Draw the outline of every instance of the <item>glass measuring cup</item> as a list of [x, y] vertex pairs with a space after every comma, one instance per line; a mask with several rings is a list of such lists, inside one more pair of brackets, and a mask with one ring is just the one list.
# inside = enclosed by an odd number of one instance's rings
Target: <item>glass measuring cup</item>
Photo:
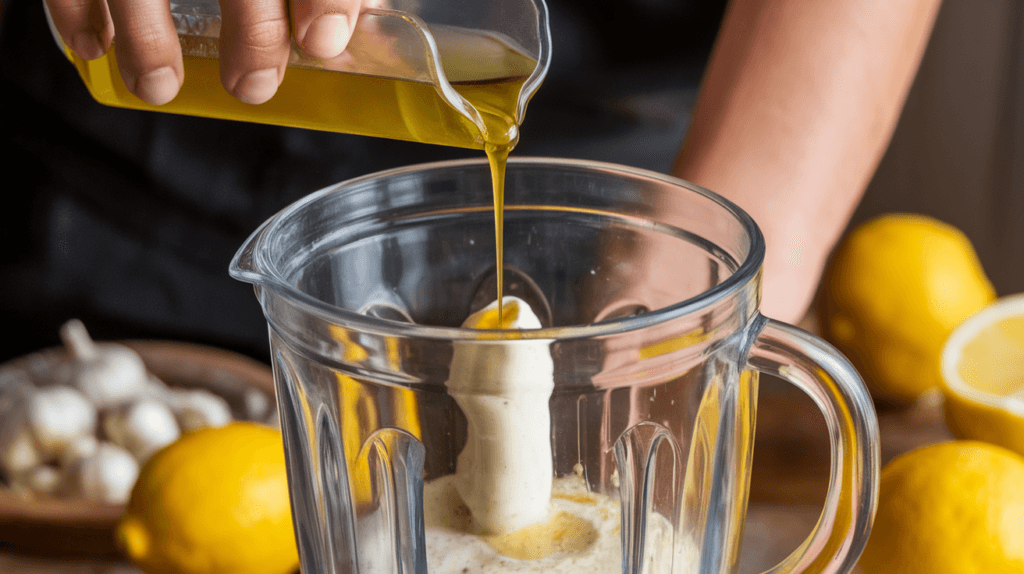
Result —
[[486, 143], [515, 143], [527, 104], [547, 73], [551, 55], [547, 10], [543, 0], [391, 0], [385, 8], [370, 8], [361, 13], [345, 52], [329, 61], [308, 56], [293, 43], [284, 79], [275, 96], [266, 103], [254, 106], [236, 101], [220, 84], [218, 62], [221, 15], [217, 0], [183, 0], [170, 2], [171, 14], [181, 44], [186, 78], [175, 100], [161, 106], [152, 106], [130, 93], [122, 82], [113, 47], [102, 58], [84, 62], [63, 44], [46, 10], [55, 41], [75, 66], [94, 99], [105, 105], [341, 132], [479, 149]]
[[[252, 235], [230, 264], [232, 277], [253, 283], [268, 322], [287, 457], [295, 526], [304, 572], [440, 572], [445, 558], [475, 543], [470, 537], [454, 551], [440, 545], [429, 509], [430, 490], [453, 475], [473, 427], [447, 384], [455, 349], [491, 345], [542, 345], [552, 355], [554, 388], [549, 401], [552, 474], [556, 485], [577, 480], [584, 497], [610, 501], [618, 530], [609, 556], [590, 569], [631, 573], [736, 573], [750, 477], [759, 371], [781, 377], [807, 392], [824, 412], [833, 449], [831, 481], [821, 519], [806, 542], [772, 572], [850, 572], [865, 542], [874, 513], [879, 465], [877, 420], [859, 376], [839, 353], [818, 338], [758, 314], [763, 238], [753, 221], [737, 207], [710, 192], [674, 178], [615, 165], [571, 160], [511, 159], [506, 179], [505, 252], [509, 292], [530, 301], [544, 327], [496, 341], [494, 332], [458, 328], [480, 298], [493, 297], [494, 238], [488, 165], [482, 161], [447, 162], [402, 168], [345, 182], [311, 195], [271, 218]], [[501, 571], [498, 555], [489, 571]]]

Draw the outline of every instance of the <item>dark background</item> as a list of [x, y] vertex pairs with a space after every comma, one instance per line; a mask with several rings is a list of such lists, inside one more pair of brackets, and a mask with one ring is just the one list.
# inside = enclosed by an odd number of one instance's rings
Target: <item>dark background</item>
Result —
[[[272, 214], [306, 194], [336, 182], [391, 167], [476, 155], [470, 150], [105, 107], [92, 100], [71, 64], [58, 49], [46, 24], [41, 0], [13, 0], [0, 4], [0, 157], [6, 169], [5, 206], [0, 212], [0, 230], [5, 247], [0, 258], [0, 322], [9, 333], [0, 361], [58, 343], [58, 326], [71, 317], [81, 318], [97, 339], [148, 338], [184, 340], [220, 346], [267, 359], [266, 326], [251, 286], [231, 280], [226, 271], [231, 257], [253, 230]], [[529, 106], [517, 155], [589, 157], [666, 170], [679, 142], [698, 79], [718, 27], [724, 3], [668, 0], [551, 1], [554, 58], [548, 78]]]

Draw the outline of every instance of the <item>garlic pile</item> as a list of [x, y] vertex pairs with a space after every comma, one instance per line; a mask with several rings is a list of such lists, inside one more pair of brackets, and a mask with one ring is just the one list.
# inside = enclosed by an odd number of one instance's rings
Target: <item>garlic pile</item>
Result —
[[[0, 372], [0, 477], [16, 492], [25, 496], [46, 495], [84, 499], [100, 503], [119, 504], [127, 502], [142, 464], [157, 451], [178, 439], [182, 433], [203, 428], [225, 426], [234, 418], [227, 400], [208, 391], [172, 388], [148, 373], [139, 355], [124, 345], [93, 342], [81, 321], [72, 319], [62, 327], [60, 336], [71, 357], [68, 361]], [[265, 394], [252, 389], [245, 394], [243, 418], [265, 420], [272, 407]]]

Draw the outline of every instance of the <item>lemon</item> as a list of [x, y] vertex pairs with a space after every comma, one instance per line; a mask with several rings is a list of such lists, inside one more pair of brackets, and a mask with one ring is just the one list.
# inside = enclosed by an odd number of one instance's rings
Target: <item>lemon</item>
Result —
[[1024, 294], [1002, 298], [972, 316], [955, 329], [947, 341], [943, 351], [942, 364], [947, 423], [957, 437], [986, 441], [1006, 447], [1024, 456]]
[[820, 318], [823, 335], [854, 362], [875, 398], [895, 404], [909, 403], [925, 391], [941, 385], [940, 358], [944, 341], [958, 324], [995, 298], [995, 294], [967, 237], [954, 227], [925, 216], [892, 213], [875, 219], [856, 228], [839, 247], [825, 274]]
[[187, 434], [153, 456], [143, 467], [116, 532], [118, 542], [132, 560], [148, 574], [288, 574], [298, 569], [298, 558], [292, 526], [281, 433], [274, 429], [251, 423], [237, 422], [225, 427], [200, 430]]
[[955, 441], [914, 450], [893, 460], [882, 470], [877, 514], [869, 540], [860, 561], [864, 574], [1024, 574], [1024, 458], [998, 446], [976, 441]]

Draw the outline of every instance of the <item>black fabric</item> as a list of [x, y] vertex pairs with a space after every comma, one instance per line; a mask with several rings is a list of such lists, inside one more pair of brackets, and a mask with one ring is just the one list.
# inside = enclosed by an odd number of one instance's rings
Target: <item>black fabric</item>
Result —
[[[251, 287], [227, 276], [228, 261], [250, 233], [269, 216], [304, 195], [341, 180], [396, 166], [475, 155], [472, 151], [345, 135], [110, 108], [96, 104], [55, 44], [45, 22], [41, 0], [9, 0], [0, 4], [0, 155], [5, 166], [4, 204], [0, 219], [5, 248], [0, 259], [0, 320], [9, 333], [0, 361], [58, 343], [58, 326], [71, 317], [81, 318], [97, 338], [166, 338], [213, 344], [266, 359], [266, 326]], [[609, 113], [604, 103], [613, 95], [666, 86], [695, 85], [721, 16], [722, 3], [673, 0], [551, 3], [554, 46], [552, 72], [529, 108], [518, 154], [535, 149], [581, 157], [588, 141], [635, 129], [636, 118]]]

